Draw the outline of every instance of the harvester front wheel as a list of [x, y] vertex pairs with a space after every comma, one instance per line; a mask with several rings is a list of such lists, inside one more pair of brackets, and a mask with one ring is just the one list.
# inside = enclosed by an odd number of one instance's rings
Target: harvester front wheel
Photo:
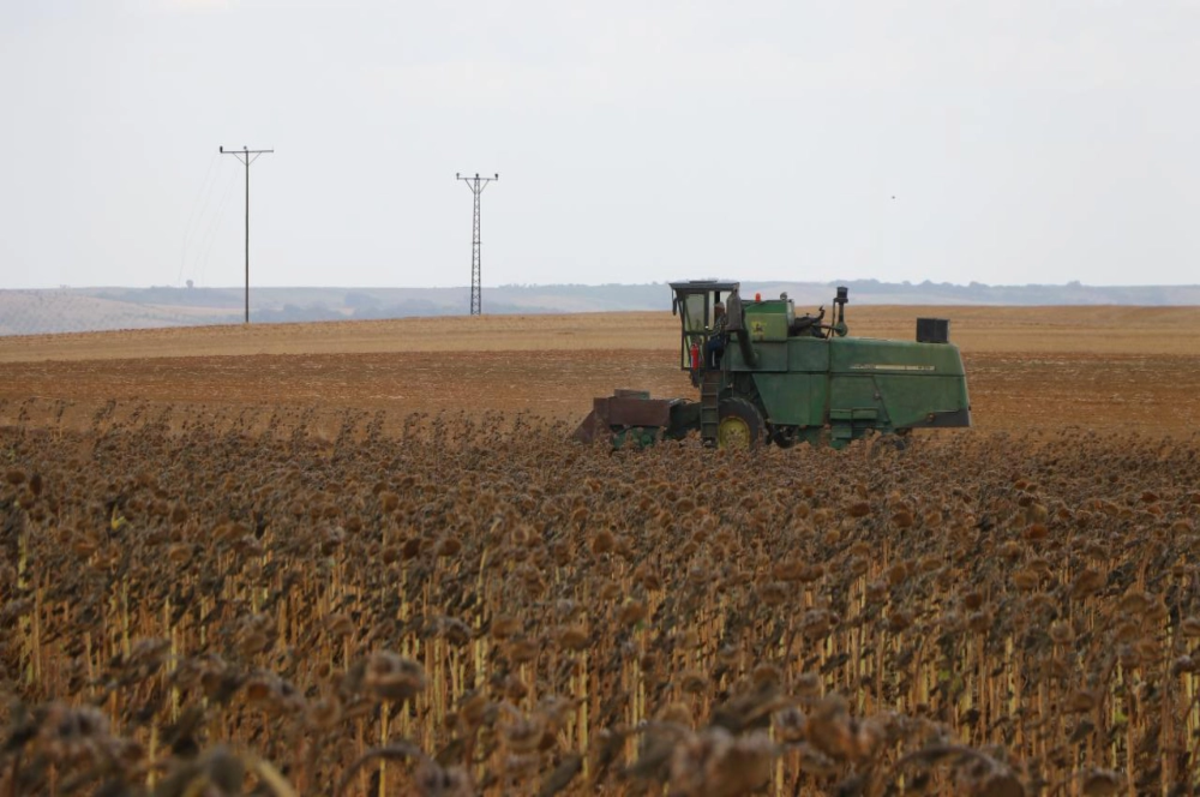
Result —
[[718, 449], [755, 449], [763, 442], [765, 423], [761, 413], [753, 403], [741, 398], [732, 398], [721, 401], [719, 405], [719, 421], [717, 433]]

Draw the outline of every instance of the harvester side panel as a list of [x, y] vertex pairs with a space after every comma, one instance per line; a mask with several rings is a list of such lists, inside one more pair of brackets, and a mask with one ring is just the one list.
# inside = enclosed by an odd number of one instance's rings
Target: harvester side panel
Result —
[[813, 427], [831, 424], [835, 438], [855, 439], [870, 429], [888, 431], [919, 426], [962, 426], [970, 423], [962, 359], [956, 346], [863, 338], [817, 338], [799, 337], [781, 341], [764, 340], [755, 344], [756, 363], [749, 365], [738, 348], [730, 346], [725, 353], [730, 374], [751, 373], [766, 420], [773, 425]]
[[898, 428], [905, 428], [925, 426], [967, 426], [970, 418], [966, 414], [969, 406], [964, 381], [961, 377], [947, 376], [915, 376], [892, 374], [876, 376], [876, 381], [885, 405], [890, 408], [893, 425]]
[[846, 423], [864, 423], [869, 421], [873, 426], [888, 426], [889, 408], [877, 388], [877, 379], [872, 375], [857, 375], [835, 374], [830, 379], [829, 420], [832, 424]]
[[784, 372], [788, 370], [788, 342], [762, 342], [753, 344], [758, 361], [752, 366], [746, 363], [738, 347], [733, 345], [726, 346], [725, 356], [733, 355], [730, 364], [730, 370], [736, 372], [742, 371], [753, 372]]
[[794, 371], [826, 373], [829, 369], [830, 355], [830, 341], [821, 338], [809, 337], [798, 337], [788, 341], [788, 369]]
[[768, 422], [775, 425], [819, 426], [824, 423], [828, 378], [825, 372], [760, 373], [754, 373], [754, 379]]
[[831, 340], [831, 411], [866, 406], [865, 385], [870, 384], [876, 405], [885, 411], [886, 423], [879, 423], [880, 427], [899, 429], [929, 425], [963, 426], [969, 424], [969, 405], [964, 371], [959, 350], [953, 345], [855, 338]]
[[864, 338], [836, 338], [829, 341], [832, 373], [902, 373], [960, 377], [965, 374], [957, 347], [946, 344], [927, 344], [904, 341], [895, 341]]

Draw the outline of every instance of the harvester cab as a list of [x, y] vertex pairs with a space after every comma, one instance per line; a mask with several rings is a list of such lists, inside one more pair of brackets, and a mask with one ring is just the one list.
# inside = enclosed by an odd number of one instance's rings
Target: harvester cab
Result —
[[[833, 300], [832, 323], [827, 323], [824, 307], [815, 315], [796, 316], [793, 301], [784, 294], [777, 299], [742, 299], [737, 281], [695, 280], [671, 283], [673, 312], [681, 321], [680, 365], [700, 392], [699, 399], [653, 399], [644, 391], [623, 390], [594, 402], [593, 411], [575, 433], [582, 442], [608, 437], [617, 445], [632, 440], [643, 446], [664, 437], [679, 439], [696, 430], [705, 443], [723, 448], [754, 447], [770, 441], [784, 448], [801, 441], [840, 448], [854, 440], [876, 434], [878, 443], [902, 449], [914, 428], [967, 427], [971, 424], [965, 373], [959, 351], [949, 340], [949, 320], [917, 318], [915, 342], [851, 337], [844, 317], [849, 291], [840, 286]], [[711, 357], [708, 344], [720, 335], [721, 358]], [[719, 301], [725, 305], [725, 322], [718, 327], [715, 308]]]
[[671, 283], [673, 294], [672, 312], [681, 318], [681, 368], [692, 373], [693, 385], [699, 385], [699, 376], [705, 366], [705, 352], [709, 339], [715, 334], [716, 315], [715, 308], [718, 303], [727, 303], [738, 291], [739, 283], [710, 280], [693, 280], [687, 282]]

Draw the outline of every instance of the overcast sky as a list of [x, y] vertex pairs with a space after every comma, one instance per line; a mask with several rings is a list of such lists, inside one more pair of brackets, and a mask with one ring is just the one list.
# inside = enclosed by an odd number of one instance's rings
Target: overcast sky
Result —
[[263, 0], [1, 0], [0, 10], [0, 288], [102, 285], [242, 285], [244, 169], [217, 147], [276, 148], [251, 167], [251, 285], [445, 286], [470, 284], [471, 193], [454, 173], [501, 173], [483, 195], [483, 284], [642, 282], [712, 276], [759, 280], [875, 279], [990, 283], [1195, 284], [1200, 276], [1200, 3], [979, 0], [936, 2], [613, 0], [270, 2]]

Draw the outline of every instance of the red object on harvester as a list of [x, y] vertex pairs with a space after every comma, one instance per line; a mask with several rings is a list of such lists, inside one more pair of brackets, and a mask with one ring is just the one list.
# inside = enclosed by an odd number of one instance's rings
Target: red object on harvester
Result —
[[692, 370], [699, 370], [700, 366], [700, 348], [698, 342], [692, 341], [690, 348], [690, 352], [691, 366]]
[[757, 292], [756, 291], [755, 298], [755, 302], [761, 302], [761, 293]]

